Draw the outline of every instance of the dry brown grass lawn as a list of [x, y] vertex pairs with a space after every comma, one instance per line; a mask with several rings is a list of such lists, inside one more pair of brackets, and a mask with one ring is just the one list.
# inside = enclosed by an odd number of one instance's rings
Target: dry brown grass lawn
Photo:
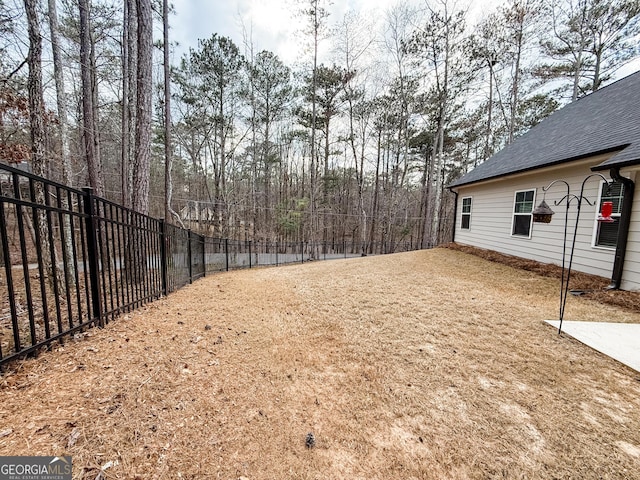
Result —
[[[447, 249], [432, 250], [213, 275], [65, 346], [18, 365], [0, 380], [0, 455], [72, 454], [75, 478], [95, 479], [108, 462], [103, 478], [124, 479], [476, 479], [499, 478], [627, 479], [640, 477], [640, 374], [550, 328], [542, 322], [557, 315], [558, 281]], [[640, 322], [640, 314], [571, 296], [565, 319]], [[305, 448], [305, 436], [312, 431], [317, 439], [315, 448]]]

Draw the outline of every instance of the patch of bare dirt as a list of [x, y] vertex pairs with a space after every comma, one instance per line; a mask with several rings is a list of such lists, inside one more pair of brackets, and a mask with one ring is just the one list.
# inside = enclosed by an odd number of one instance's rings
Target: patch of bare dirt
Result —
[[[569, 289], [582, 290], [584, 296], [605, 304], [621, 307], [640, 314], [640, 292], [634, 292], [619, 290], [607, 290], [606, 288], [610, 283], [610, 279], [572, 270]], [[443, 247], [471, 254], [490, 261], [532, 272], [545, 277], [560, 279], [562, 267], [521, 258], [475, 247], [454, 243], [450, 243], [443, 246]]]
[[[0, 455], [72, 455], [75, 479], [343, 479], [640, 478], [640, 374], [546, 326], [542, 320], [556, 317], [558, 281], [449, 249], [434, 250], [219, 274], [201, 280], [157, 302], [31, 360], [18, 363], [0, 379]], [[640, 322], [640, 314], [584, 298], [570, 297], [567, 306], [566, 319]], [[308, 433], [314, 433], [315, 447], [305, 446]]]

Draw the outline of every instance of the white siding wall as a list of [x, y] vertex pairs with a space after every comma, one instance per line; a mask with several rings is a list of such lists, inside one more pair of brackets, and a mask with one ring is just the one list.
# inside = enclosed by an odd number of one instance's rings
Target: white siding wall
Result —
[[[459, 194], [455, 239], [457, 243], [464, 244], [547, 263], [562, 265], [562, 243], [564, 231], [566, 204], [555, 205], [566, 193], [566, 185], [557, 182], [546, 194], [546, 202], [555, 213], [550, 224], [532, 223], [531, 238], [512, 236], [511, 231], [515, 191], [535, 189], [534, 209], [544, 197], [543, 189], [554, 180], [561, 179], [569, 183], [572, 194], [579, 195], [582, 182], [591, 172], [590, 167], [602, 162], [607, 157], [599, 156], [586, 161], [576, 162], [570, 167], [555, 167], [536, 172], [516, 175], [457, 189]], [[594, 229], [596, 225], [596, 206], [601, 180], [595, 177], [588, 180], [585, 185], [584, 196], [594, 204], [582, 203], [573, 260], [573, 269], [609, 278], [612, 273], [615, 249], [592, 246]], [[640, 288], [640, 190], [636, 195], [632, 225], [633, 237], [630, 237], [622, 288], [633, 290]], [[461, 197], [473, 197], [470, 230], [460, 229], [461, 209]], [[577, 203], [575, 199], [570, 204], [567, 238], [566, 260], [568, 264], [577, 210]]]

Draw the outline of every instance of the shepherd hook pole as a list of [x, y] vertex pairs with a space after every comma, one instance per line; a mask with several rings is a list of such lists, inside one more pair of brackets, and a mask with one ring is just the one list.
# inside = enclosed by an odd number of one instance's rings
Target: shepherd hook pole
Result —
[[[570, 185], [564, 180], [553, 180], [547, 187], [543, 187], [543, 192], [548, 191], [555, 183], [559, 182], [564, 183], [567, 188], [567, 194], [559, 200], [554, 202], [554, 205], [558, 206], [564, 202], [566, 203], [562, 257], [561, 285], [560, 292], [559, 324], [558, 334], [561, 333], [569, 286], [576, 240], [582, 201], [586, 201], [589, 205], [593, 206], [594, 204], [584, 196], [584, 190], [586, 182], [593, 177], [601, 177], [609, 189], [610, 183], [601, 173], [595, 173], [586, 177], [582, 182], [579, 196], [570, 193]], [[568, 215], [570, 204], [575, 199], [577, 203], [577, 210], [572, 241], [568, 266], [566, 269], [566, 281], [565, 278], [565, 269], [566, 247], [568, 224]]]

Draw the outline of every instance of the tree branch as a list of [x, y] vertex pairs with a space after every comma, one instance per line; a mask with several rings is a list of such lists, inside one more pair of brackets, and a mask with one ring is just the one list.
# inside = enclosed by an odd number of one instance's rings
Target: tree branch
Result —
[[27, 59], [25, 58], [19, 65], [19, 66], [10, 73], [7, 75], [8, 76], [1, 81], [5, 82], [5, 83], [21, 70], [23, 66], [27, 64]]

